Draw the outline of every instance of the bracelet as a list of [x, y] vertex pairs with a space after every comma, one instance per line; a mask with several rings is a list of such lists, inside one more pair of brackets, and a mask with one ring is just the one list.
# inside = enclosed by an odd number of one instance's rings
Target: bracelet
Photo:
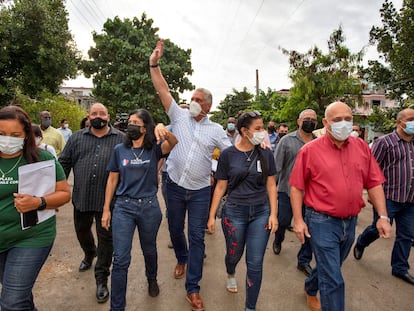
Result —
[[387, 216], [381, 215], [380, 214], [379, 219], [383, 219], [388, 221], [389, 222], [390, 222], [390, 218]]
[[155, 68], [159, 66], [158, 62], [157, 64], [150, 64], [150, 68]]

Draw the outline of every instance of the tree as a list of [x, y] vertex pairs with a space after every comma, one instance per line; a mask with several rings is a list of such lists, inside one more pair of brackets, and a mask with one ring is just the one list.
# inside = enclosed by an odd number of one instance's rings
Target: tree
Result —
[[369, 80], [389, 91], [392, 98], [399, 99], [404, 94], [413, 99], [414, 94], [414, 53], [414, 0], [404, 0], [399, 14], [390, 0], [385, 0], [380, 10], [382, 21], [382, 26], [372, 26], [370, 33], [370, 44], [377, 44], [377, 50], [386, 64], [381, 63], [375, 60], [369, 61], [369, 67], [364, 71]]
[[0, 99], [2, 104], [15, 95], [18, 90], [25, 94], [34, 97], [40, 92], [45, 90], [54, 93], [58, 93], [58, 88], [64, 79], [75, 77], [77, 71], [78, 53], [68, 28], [68, 14], [65, 8], [63, 0], [16, 0], [12, 4], [0, 8]]
[[288, 100], [288, 96], [280, 94], [276, 91], [269, 88], [268, 87], [267, 91], [260, 90], [259, 94], [255, 98], [252, 105], [249, 108], [252, 110], [261, 111], [264, 121], [268, 121], [272, 120], [278, 122], [286, 122], [279, 117], [279, 112], [284, 106]]
[[61, 95], [55, 95], [47, 92], [38, 93], [38, 97], [35, 101], [26, 95], [18, 94], [16, 96], [15, 104], [20, 105], [29, 115], [33, 123], [39, 124], [39, 113], [42, 111], [47, 110], [51, 112], [52, 118], [52, 126], [58, 128], [61, 126], [60, 121], [65, 118], [69, 121], [71, 129], [75, 131], [79, 129], [81, 120], [87, 115], [87, 110], [76, 102], [67, 100]]
[[235, 89], [233, 89], [233, 94], [227, 94], [225, 98], [220, 103], [218, 107], [218, 111], [212, 112], [211, 120], [220, 124], [224, 125], [229, 117], [236, 117], [242, 111], [246, 110], [252, 104], [253, 94], [249, 93], [245, 86], [242, 91], [238, 91]]
[[324, 54], [319, 48], [315, 46], [303, 54], [297, 51], [282, 49], [283, 53], [289, 57], [290, 71], [289, 76], [294, 85], [290, 91], [290, 96], [287, 104], [283, 106], [279, 114], [279, 118], [283, 120], [296, 120], [300, 112], [307, 108], [314, 109], [319, 117], [322, 117], [325, 109], [328, 104], [336, 100], [342, 100], [353, 106], [354, 100], [360, 96], [361, 92], [361, 84], [357, 75], [360, 63], [363, 55], [362, 51], [352, 54], [350, 50], [344, 45], [345, 39], [341, 26], [332, 32], [328, 41], [328, 53]]
[[[83, 62], [82, 68], [87, 77], [92, 76], [95, 87], [94, 94], [98, 100], [106, 105], [112, 114], [130, 111], [139, 107], [148, 109], [156, 121], [167, 122], [166, 115], [152, 84], [149, 72], [148, 59], [159, 37], [157, 36], [158, 28], [153, 28], [153, 19], [147, 19], [145, 12], [141, 18], [126, 19], [122, 20], [116, 16], [113, 20], [108, 19], [105, 23], [101, 34], [94, 32], [93, 37], [96, 47], [91, 47], [88, 53], [90, 59]], [[164, 40], [164, 49], [165, 53], [161, 61], [162, 72], [169, 84], [170, 91], [178, 102], [179, 98], [178, 94], [186, 90], [194, 89], [187, 76], [192, 74], [190, 58], [191, 50], [183, 50], [169, 40]]]

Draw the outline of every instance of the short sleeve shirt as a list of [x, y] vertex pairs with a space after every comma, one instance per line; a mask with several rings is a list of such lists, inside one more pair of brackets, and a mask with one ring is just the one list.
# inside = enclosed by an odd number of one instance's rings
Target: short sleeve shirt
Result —
[[365, 205], [362, 195], [363, 188], [369, 189], [382, 184], [385, 180], [382, 172], [376, 160], [372, 155], [368, 145], [361, 139], [350, 136], [340, 149], [335, 145], [329, 135], [325, 135], [303, 146], [300, 150], [296, 159], [290, 178], [289, 183], [299, 189], [304, 191], [304, 203], [318, 211], [336, 217], [345, 217], [356, 216]]
[[[26, 230], [21, 229], [20, 215], [14, 206], [14, 202], [13, 193], [18, 193], [18, 169], [17, 167], [3, 178], [0, 177], [0, 253], [14, 247], [45, 247], [52, 244], [56, 235], [56, 216], [52, 217]], [[62, 168], [53, 155], [46, 151], [39, 149], [40, 161], [55, 160], [56, 174], [56, 181], [64, 180], [66, 177]], [[10, 159], [1, 159], [0, 163], [2, 171], [6, 172], [17, 162], [16, 158]], [[27, 164], [26, 160], [22, 158], [18, 166], [19, 167]]]
[[[267, 201], [267, 192], [266, 185], [263, 181], [261, 172], [262, 164], [259, 160], [257, 149], [252, 154], [239, 151], [236, 147], [232, 146], [223, 151], [219, 159], [217, 170], [215, 178], [228, 181], [228, 193], [229, 191], [227, 201], [239, 205], [257, 205], [262, 204]], [[268, 170], [268, 176], [272, 176], [275, 175], [275, 166], [272, 152], [267, 149], [261, 149], [261, 152], [265, 160]], [[244, 176], [246, 171], [248, 171], [251, 161], [247, 161], [249, 157], [254, 163], [246, 178], [233, 190], [234, 186], [238, 184], [237, 180]], [[253, 158], [257, 155], [256, 159]]]
[[154, 144], [152, 149], [134, 148], [128, 148], [123, 143], [115, 146], [110, 159], [107, 170], [111, 172], [119, 172], [119, 182], [116, 191], [116, 196], [125, 196], [136, 199], [140, 198], [151, 197], [157, 194], [158, 188], [158, 162], [162, 157], [161, 144]]

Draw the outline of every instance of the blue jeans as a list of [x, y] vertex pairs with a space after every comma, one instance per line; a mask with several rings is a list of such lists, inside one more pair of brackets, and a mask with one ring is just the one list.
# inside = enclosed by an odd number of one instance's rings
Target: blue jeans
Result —
[[[285, 192], [278, 192], [278, 221], [279, 223], [278, 228], [275, 233], [275, 241], [282, 243], [285, 238], [285, 233], [287, 229], [291, 224], [292, 219], [293, 215], [289, 195]], [[308, 238], [305, 238], [305, 243], [301, 245], [300, 249], [297, 255], [298, 265], [308, 265], [312, 260], [312, 251], [310, 242]], [[304, 215], [304, 208], [303, 213]]]
[[126, 294], [128, 270], [131, 260], [131, 252], [133, 236], [137, 227], [141, 248], [144, 256], [146, 276], [148, 280], [157, 278], [158, 261], [157, 260], [157, 247], [156, 243], [157, 235], [161, 223], [162, 215], [157, 196], [139, 199], [133, 199], [125, 197], [117, 197], [112, 214], [112, 229], [114, 256], [111, 280], [111, 311], [117, 311], [124, 310], [126, 305]]
[[[391, 260], [392, 272], [396, 274], [403, 274], [407, 273], [410, 267], [408, 261], [413, 239], [414, 241], [414, 203], [401, 203], [386, 199], [387, 213], [391, 220], [391, 224], [395, 219], [396, 225], [396, 237], [393, 248]], [[358, 237], [357, 242], [358, 246], [362, 247], [366, 247], [379, 238], [379, 234], [376, 228], [376, 222], [378, 219], [378, 215], [374, 207], [373, 209], [373, 223], [365, 229], [363, 233]]]
[[227, 202], [223, 208], [222, 223], [222, 227], [226, 242], [226, 251], [225, 262], [228, 275], [235, 275], [236, 267], [241, 258], [246, 246], [246, 263], [247, 267], [246, 286], [246, 308], [255, 309], [262, 281], [263, 260], [270, 232], [267, 228], [270, 213], [270, 209], [268, 203], [262, 205], [252, 206], [242, 206]]
[[0, 253], [0, 282], [2, 285], [0, 300], [0, 306], [2, 311], [17, 311], [21, 310], [28, 311], [33, 311], [37, 310], [34, 305], [32, 291], [35, 282], [37, 277], [51, 250], [52, 246], [51, 244], [50, 246], [38, 248], [12, 248], [4, 252]]
[[345, 311], [345, 286], [341, 271], [341, 266], [348, 255], [350, 251], [355, 238], [356, 217], [345, 219], [336, 218], [323, 214], [317, 212], [307, 207], [305, 220], [311, 237], [310, 239], [316, 262], [316, 266], [313, 270], [311, 275], [305, 281], [305, 290], [310, 295], [316, 295], [318, 290], [320, 291], [321, 305], [323, 311]]
[[[207, 224], [210, 201], [210, 186], [197, 190], [189, 190], [179, 186], [167, 177], [168, 222], [171, 240], [178, 263], [183, 264], [187, 263], [186, 277], [186, 281], [185, 285], [187, 293], [198, 293], [200, 290], [199, 282], [202, 277], [205, 246], [204, 238], [205, 234], [205, 229]], [[189, 244], [187, 247], [187, 241], [184, 232], [185, 215], [188, 210], [188, 234]]]

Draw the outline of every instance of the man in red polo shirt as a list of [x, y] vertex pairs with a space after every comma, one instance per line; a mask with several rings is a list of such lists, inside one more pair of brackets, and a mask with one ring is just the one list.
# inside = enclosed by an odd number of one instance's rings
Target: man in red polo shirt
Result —
[[[371, 153], [368, 146], [363, 140], [349, 136], [352, 131], [353, 120], [351, 108], [343, 102], [335, 102], [327, 106], [323, 122], [327, 134], [307, 144], [299, 152], [289, 182], [292, 186], [290, 195], [294, 220], [294, 230], [300, 242], [304, 244], [304, 236], [310, 238], [316, 261], [316, 265], [311, 274], [305, 281], [305, 290], [308, 306], [312, 310], [330, 310], [341, 311], [345, 310], [345, 289], [344, 282], [341, 272], [341, 266], [351, 250], [355, 237], [356, 216], [365, 205], [362, 195], [363, 189], [367, 189], [370, 198], [377, 210], [380, 217], [376, 225], [381, 237], [390, 238], [391, 228], [387, 214], [382, 184], [385, 180], [381, 170]], [[302, 202], [306, 205], [305, 222], [302, 216]], [[321, 302], [320, 304], [316, 296], [319, 289]]]

